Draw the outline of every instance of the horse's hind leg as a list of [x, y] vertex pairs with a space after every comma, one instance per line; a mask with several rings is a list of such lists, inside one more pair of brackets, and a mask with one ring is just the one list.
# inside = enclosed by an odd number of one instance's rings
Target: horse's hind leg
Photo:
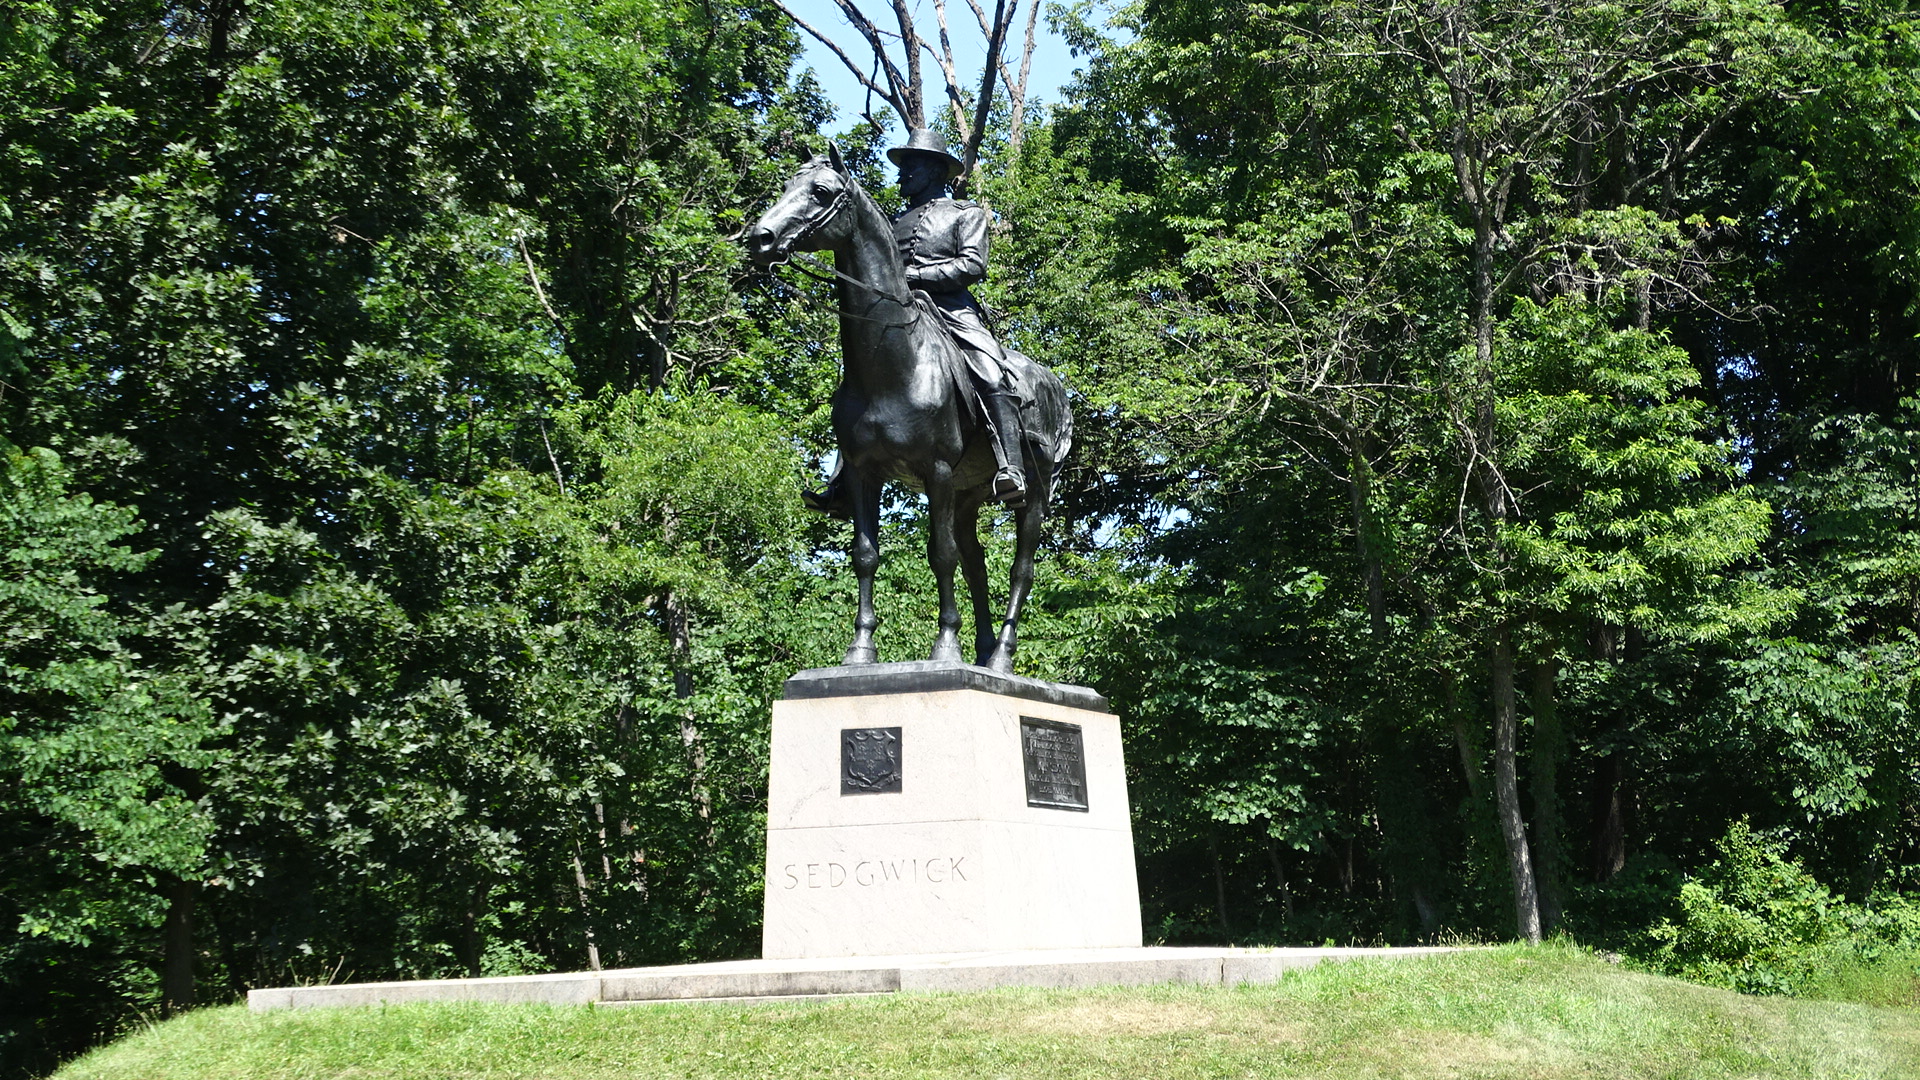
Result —
[[878, 530], [881, 481], [863, 476], [860, 469], [847, 469], [843, 478], [853, 510], [854, 524], [851, 558], [858, 582], [858, 601], [854, 638], [846, 652], [842, 664], [849, 665], [875, 663], [878, 658], [873, 636], [879, 622], [873, 605], [873, 584], [880, 558]]
[[1035, 556], [1050, 494], [1051, 478], [1038, 469], [1030, 473], [1028, 502], [1016, 512], [1017, 536], [1016, 552], [1011, 574], [1009, 601], [997, 644], [987, 665], [995, 671], [1011, 674], [1017, 643], [1018, 622], [1033, 582]]
[[977, 501], [961, 499], [956, 507], [955, 530], [961, 561], [961, 568], [968, 587], [975, 626], [975, 663], [982, 665], [987, 664], [996, 645], [993, 614], [991, 610], [984, 550], [978, 534], [978, 512], [981, 506]]
[[960, 662], [962, 658], [958, 642], [959, 615], [955, 599], [954, 574], [960, 555], [955, 532], [956, 500], [950, 464], [935, 461], [929, 471], [927, 486], [930, 517], [929, 544], [929, 561], [936, 580], [939, 596], [939, 618], [938, 633], [930, 658], [934, 661]]

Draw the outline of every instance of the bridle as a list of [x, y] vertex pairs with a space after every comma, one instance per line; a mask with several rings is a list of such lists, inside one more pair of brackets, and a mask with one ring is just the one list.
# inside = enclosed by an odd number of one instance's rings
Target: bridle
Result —
[[843, 209], [849, 198], [853, 189], [851, 181], [846, 181], [824, 209], [800, 228], [788, 246], [790, 251], [797, 248], [801, 242], [805, 240], [831, 220]]
[[847, 317], [891, 327], [907, 327], [918, 321], [920, 312], [910, 297], [893, 296], [879, 287], [826, 264], [798, 249], [801, 243], [823, 227], [844, 209], [854, 190], [854, 181], [842, 175], [843, 185], [828, 204], [801, 227], [786, 246], [785, 252], [773, 266], [787, 263], [806, 276], [828, 283], [838, 280], [863, 289], [879, 298], [891, 300], [909, 313], [906, 322], [895, 322], [844, 312]]

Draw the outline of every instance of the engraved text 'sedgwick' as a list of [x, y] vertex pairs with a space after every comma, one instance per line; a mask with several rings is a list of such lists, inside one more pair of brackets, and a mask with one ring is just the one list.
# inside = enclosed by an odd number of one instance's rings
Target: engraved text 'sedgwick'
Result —
[[[1034, 558], [1054, 481], [1071, 445], [1072, 423], [1064, 387], [1051, 372], [992, 341], [965, 286], [985, 272], [985, 230], [970, 227], [985, 211], [942, 198], [949, 173], [934, 135], [915, 131], [912, 142], [892, 155], [901, 166], [902, 188], [912, 204], [901, 231], [856, 182], [835, 148], [800, 167], [774, 205], [746, 233], [747, 252], [759, 265], [772, 266], [799, 251], [832, 251], [843, 360], [842, 380], [833, 397], [832, 416], [842, 465], [827, 493], [813, 497], [819, 508], [853, 518], [852, 558], [859, 590], [854, 636], [843, 663], [875, 664], [873, 582], [878, 565], [881, 488], [889, 480], [924, 489], [929, 501], [929, 557], [939, 591], [939, 625], [931, 660], [961, 662], [954, 571], [962, 569], [973, 605], [977, 664], [1011, 674], [1020, 614], [1032, 584]], [[1016, 507], [1016, 551], [1004, 617], [996, 633], [978, 529], [979, 509], [992, 500]]]
[[969, 855], [920, 858], [875, 858], [847, 862], [829, 861], [786, 864], [780, 868], [775, 884], [780, 890], [859, 888], [928, 884], [964, 883], [969, 881]]

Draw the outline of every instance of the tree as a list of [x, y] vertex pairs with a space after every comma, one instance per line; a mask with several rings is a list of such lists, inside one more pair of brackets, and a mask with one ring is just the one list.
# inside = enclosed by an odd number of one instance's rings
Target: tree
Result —
[[[216, 825], [202, 798], [205, 775], [220, 762], [214, 718], [187, 679], [143, 665], [139, 649], [159, 622], [111, 601], [113, 580], [137, 571], [155, 557], [120, 543], [141, 529], [130, 511], [68, 492], [71, 476], [51, 450], [24, 451], [0, 441], [0, 623], [0, 780], [10, 794], [0, 808], [0, 845], [11, 867], [0, 889], [0, 919], [15, 931], [0, 955], [0, 969], [21, 998], [8, 1009], [18, 1017], [62, 994], [82, 990], [61, 976], [57, 960], [63, 949], [96, 949], [123, 978], [130, 967], [139, 979], [141, 949], [159, 936], [163, 955], [157, 988], [164, 1012], [193, 1005], [193, 947], [185, 934], [199, 882], [219, 869], [210, 841]], [[47, 1051], [17, 1019], [0, 1038], [10, 1060], [40, 1061]]]
[[[1519, 932], [1539, 936], [1539, 899], [1518, 780], [1520, 650], [1549, 677], [1577, 626], [1625, 619], [1689, 638], [1762, 622], [1779, 607], [1738, 591], [1704, 599], [1721, 571], [1757, 551], [1765, 510], [1750, 494], [1728, 493], [1727, 453], [1682, 395], [1694, 378], [1684, 355], [1663, 347], [1649, 317], [1698, 293], [1707, 257], [1699, 231], [1664, 194], [1730, 115], [1788, 93], [1768, 49], [1800, 42], [1769, 7], [1491, 8], [1316, 7], [1309, 11], [1157, 5], [1135, 27], [1140, 38], [1096, 63], [1079, 113], [1059, 122], [1118, 192], [1141, 191], [1150, 203], [1106, 220], [1163, 221], [1165, 229], [1134, 229], [1101, 267], [1151, 311], [1142, 338], [1107, 355], [1145, 355], [1160, 384], [1115, 364], [1133, 406], [1182, 417], [1154, 446], [1185, 467], [1193, 519], [1242, 503], [1263, 470], [1313, 468], [1341, 486], [1357, 573], [1328, 567], [1329, 580], [1356, 580], [1369, 631], [1384, 638], [1397, 625], [1428, 647], [1397, 641], [1382, 654], [1434, 656], [1445, 679], [1481, 680], [1492, 721], [1493, 795]], [[1546, 460], [1531, 436], [1546, 430], [1591, 454]], [[1478, 742], [1456, 726], [1467, 788], [1478, 786]], [[1631, 528], [1603, 523], [1636, 503], [1646, 508]], [[1536, 696], [1544, 723], [1552, 698], [1550, 677]], [[1696, 549], [1699, 561], [1663, 559], [1669, 548]], [[1470, 700], [1448, 690], [1442, 715]]]
[[[18, 771], [74, 763], [71, 784], [95, 774], [58, 741], [146, 707], [153, 725], [124, 732], [125, 781], [202, 833], [199, 854], [149, 860], [178, 879], [169, 938], [190, 963], [158, 963], [215, 1000], [268, 981], [522, 971], [582, 963], [597, 896], [583, 910], [575, 861], [598, 842], [594, 802], [663, 806], [615, 843], [646, 853], [655, 893], [616, 913], [648, 931], [624, 946], [637, 961], [731, 952], [749, 936], [756, 908], [734, 872], [713, 886], [714, 850], [753, 844], [752, 727], [772, 690], [760, 679], [731, 680], [703, 642], [773, 648], [733, 617], [803, 584], [771, 574], [731, 595], [676, 662], [665, 652], [624, 686], [588, 670], [609, 616], [557, 604], [593, 566], [533, 521], [592, 520], [598, 454], [569, 459], [563, 416], [628, 391], [720, 387], [754, 432], [810, 421], [824, 366], [781, 337], [791, 289], [747, 278], [728, 235], [776, 183], [784, 154], [823, 119], [816, 96], [785, 81], [794, 38], [771, 7], [629, 4], [144, 3], [113, 8], [60, 0], [0, 12], [5, 181], [0, 181], [0, 377], [11, 438], [55, 452], [90, 505], [138, 507], [138, 550], [154, 551], [89, 584], [131, 622], [87, 670], [194, 706], [83, 701], [18, 728]], [[41, 1003], [8, 1023], [40, 1028], [51, 1053], [75, 1047], [158, 995], [157, 979], [122, 977], [147, 940], [131, 915], [103, 946], [53, 946], [8, 922], [2, 945], [127, 992]], [[673, 753], [608, 737], [625, 709], [680, 717], [690, 700], [701, 723], [713, 824], [690, 824], [698, 774], [674, 722]], [[0, 813], [40, 830], [64, 779], [23, 771]], [[31, 976], [10, 967], [5, 999]], [[576, 635], [559, 611], [593, 623]]]
[[963, 173], [955, 189], [964, 193], [990, 127], [997, 79], [1010, 100], [1009, 151], [1016, 155], [1024, 134], [1027, 83], [1035, 45], [1039, 0], [1031, 0], [1016, 75], [1008, 68], [1008, 38], [1018, 10], [1018, 0], [996, 0], [990, 15], [980, 0], [968, 0], [985, 49], [977, 84], [962, 71], [954, 48], [945, 0], [933, 0], [939, 47], [935, 51], [906, 0], [895, 0], [889, 13], [892, 29], [885, 29], [854, 0], [835, 0], [836, 5], [873, 60], [865, 67], [827, 32], [808, 23], [780, 0], [773, 0], [796, 26], [828, 48], [869, 93], [869, 108], [861, 115], [877, 129], [884, 126], [870, 114], [871, 95], [879, 95], [909, 129], [929, 127], [922, 54], [933, 57], [939, 68], [947, 106], [946, 119], [959, 144]]

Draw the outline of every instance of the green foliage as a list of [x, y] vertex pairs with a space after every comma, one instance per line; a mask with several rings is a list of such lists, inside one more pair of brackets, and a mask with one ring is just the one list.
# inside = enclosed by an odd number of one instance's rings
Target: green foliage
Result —
[[1725, 489], [1736, 472], [1728, 447], [1705, 438], [1705, 408], [1685, 393], [1699, 378], [1684, 352], [1640, 330], [1612, 328], [1606, 310], [1562, 299], [1546, 307], [1519, 299], [1500, 327], [1510, 362], [1509, 387], [1498, 402], [1501, 432], [1514, 477], [1537, 501], [1525, 518], [1504, 534], [1518, 576], [1531, 579], [1537, 594], [1530, 601], [1553, 616], [1574, 615], [1633, 625], [1667, 636], [1713, 640], [1766, 627], [1790, 612], [1792, 596], [1764, 589], [1755, 581], [1722, 579], [1719, 572], [1757, 555], [1769, 531], [1769, 505], [1751, 489]]
[[[26, 813], [14, 820], [19, 848], [35, 852], [48, 878], [71, 877], [70, 884], [24, 903], [16, 913], [22, 932], [85, 944], [117, 906], [153, 907], [138, 891], [158, 874], [193, 875], [204, 862], [211, 822], [181, 779], [217, 761], [205, 743], [213, 733], [205, 705], [188, 694], [182, 680], [144, 671], [133, 648], [144, 626], [139, 619], [109, 609], [97, 577], [135, 571], [152, 557], [116, 543], [139, 530], [130, 511], [67, 493], [68, 474], [52, 451], [21, 451], [0, 443], [6, 455], [0, 547], [7, 551], [7, 572], [0, 579], [0, 620], [8, 628], [0, 642], [5, 681], [0, 692], [0, 773]], [[109, 882], [123, 875], [136, 894], [113, 903], [100, 893], [102, 870]]]
[[1814, 460], [1774, 493], [1780, 516], [1791, 524], [1780, 542], [1774, 577], [1806, 598], [1786, 639], [1762, 638], [1728, 662], [1733, 687], [1714, 734], [1724, 753], [1764, 780], [1775, 807], [1754, 806], [1749, 812], [1794, 836], [1796, 849], [1821, 878], [1857, 898], [1888, 889], [1914, 889], [1920, 803], [1920, 726], [1916, 722], [1915, 695], [1920, 680], [1915, 599], [1920, 583], [1912, 553], [1920, 537], [1920, 519], [1915, 516], [1914, 407], [1911, 401], [1890, 418], [1851, 414], [1823, 420], [1807, 443]]
[[765, 706], [795, 645], [807, 536], [792, 509], [795, 431], [810, 422], [832, 362], [792, 344], [820, 337], [811, 322], [781, 338], [802, 298], [778, 283], [743, 281], [734, 233], [825, 111], [811, 89], [786, 85], [793, 33], [762, 5], [309, 3], [96, 5], [62, 0], [0, 12], [0, 381], [10, 438], [51, 449], [10, 464], [12, 588], [1, 818], [18, 873], [0, 891], [7, 1069], [37, 1069], [156, 1001], [162, 883], [197, 901], [186, 944], [204, 998], [264, 983], [581, 966], [594, 945], [613, 963], [744, 952], [753, 935]]
[[1807, 591], [1820, 599], [1820, 607], [1809, 614], [1827, 624], [1809, 626], [1813, 631], [1841, 629], [1874, 644], [1907, 645], [1915, 613], [1920, 611], [1920, 452], [1913, 437], [1920, 428], [1920, 398], [1906, 397], [1888, 415], [1844, 414], [1821, 420], [1807, 436], [1807, 450], [1815, 463], [1784, 484], [1779, 499], [1798, 527], [1791, 536], [1791, 572], [1807, 580]]
[[1872, 961], [1889, 951], [1909, 953], [1920, 947], [1920, 905], [1903, 896], [1885, 896], [1866, 906], [1844, 903], [1787, 856], [1782, 845], [1756, 834], [1746, 822], [1737, 822], [1715, 846], [1717, 859], [1679, 889], [1677, 917], [1654, 926], [1649, 933], [1654, 949], [1647, 959], [1658, 969], [1696, 981], [1752, 993], [1804, 993], [1849, 961]]
[[[1573, 745], [1596, 757], [1624, 749], [1690, 707], [1655, 670], [1625, 670], [1621, 649], [1589, 672], [1587, 640], [1653, 640], [1677, 669], [1702, 665], [1699, 651], [1784, 622], [1799, 594], [1738, 571], [1760, 555], [1775, 522], [1702, 399], [1698, 362], [1649, 316], [1698, 275], [1700, 217], [1642, 184], [1634, 168], [1685, 169], [1671, 147], [1789, 78], [1774, 53], [1815, 47], [1764, 4], [1625, 12], [1581, 6], [1523, 19], [1503, 9], [1344, 5], [1306, 9], [1159, 3], [1127, 12], [1133, 40], [1101, 49], [1075, 106], [1039, 132], [994, 198], [1015, 225], [997, 252], [1011, 325], [1070, 372], [1092, 412], [1076, 494], [1094, 520], [1141, 521], [1131, 576], [1159, 586], [1156, 616], [1108, 636], [1101, 685], [1137, 717], [1133, 751], [1160, 781], [1140, 802], [1152, 894], [1189, 912], [1167, 924], [1294, 937], [1299, 896], [1352, 913], [1340, 933], [1408, 938], [1452, 927], [1501, 932], [1502, 849], [1494, 830], [1485, 719], [1518, 665], [1549, 680], [1531, 707], [1540, 784]], [[1544, 876], [1571, 876], [1554, 790], [1537, 793]], [[1655, 105], [1624, 108], [1618, 87], [1644, 76], [1662, 85]], [[1312, 582], [1311, 597], [1284, 598], [1294, 582]], [[1370, 874], [1371, 902], [1351, 899]], [[1289, 881], [1288, 858], [1311, 869]]]
[[[71, 474], [55, 453], [43, 448], [22, 451], [0, 439], [0, 645], [0, 788], [0, 846], [9, 864], [0, 889], [0, 977], [11, 987], [0, 1030], [0, 1057], [25, 1061], [36, 1049], [31, 1033], [47, 998], [61, 987], [58, 964], [78, 953], [90, 953], [100, 977], [124, 993], [140, 994], [152, 984], [139, 947], [166, 915], [162, 886], [178, 878], [200, 876], [211, 870], [214, 823], [201, 777], [223, 760], [213, 716], [188, 679], [145, 663], [139, 649], [159, 623], [113, 601], [109, 588], [154, 558], [123, 543], [142, 529], [133, 512], [70, 492]], [[127, 1007], [109, 1000], [108, 1015]]]

